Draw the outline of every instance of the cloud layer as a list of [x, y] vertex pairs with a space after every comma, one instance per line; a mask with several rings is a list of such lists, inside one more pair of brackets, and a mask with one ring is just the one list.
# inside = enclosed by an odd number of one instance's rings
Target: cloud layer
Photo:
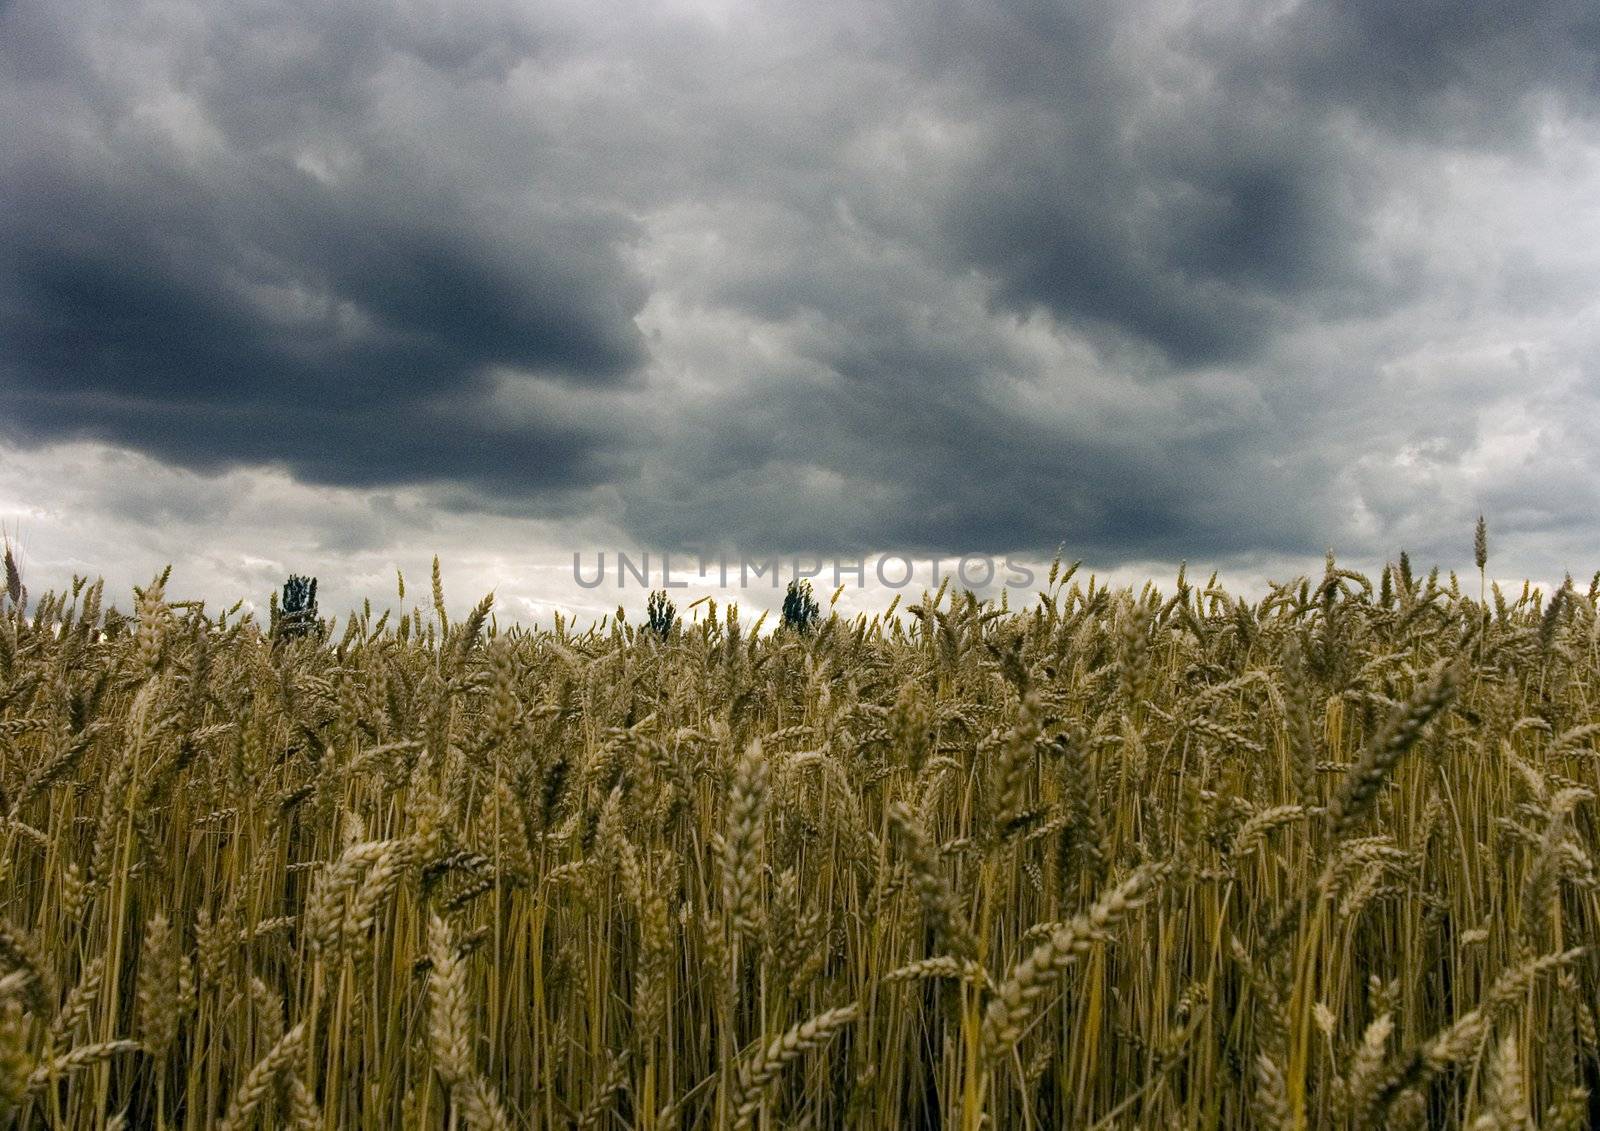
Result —
[[[451, 522], [451, 538], [520, 522], [552, 546], [597, 528], [650, 545], [825, 553], [840, 550], [1047, 551], [1059, 542], [1097, 561], [1302, 559], [1331, 544], [1358, 555], [1452, 551], [1481, 509], [1528, 572], [1593, 546], [1600, 479], [1593, 428], [1600, 304], [1600, 20], [1589, 3], [1179, 2], [663, 3], [239, 0], [12, 0], [0, 12], [0, 265], [0, 436], [19, 460], [88, 479], [117, 457], [201, 475], [219, 512], [238, 516], [249, 483], [294, 482], [357, 527], [416, 537], [422, 527], [372, 518], [397, 491]], [[85, 524], [108, 523], [116, 491], [84, 486]], [[350, 550], [307, 515], [311, 551], [337, 561]]]

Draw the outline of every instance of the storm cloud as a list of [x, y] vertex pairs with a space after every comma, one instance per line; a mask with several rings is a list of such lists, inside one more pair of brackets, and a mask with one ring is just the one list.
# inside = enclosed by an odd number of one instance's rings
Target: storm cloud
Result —
[[1380, 556], [1404, 544], [1444, 552], [1487, 510], [1531, 571], [1592, 545], [1600, 472], [1593, 457], [1600, 262], [1600, 19], [1588, 3], [1121, 3], [607, 3], [12, 0], [0, 16], [0, 396], [0, 437], [17, 452], [124, 450], [236, 493], [251, 474], [360, 495], [334, 509], [347, 516], [403, 489], [456, 522], [604, 522], [641, 543], [782, 552], [1071, 550], [1101, 560], [1298, 559], [1331, 545]]

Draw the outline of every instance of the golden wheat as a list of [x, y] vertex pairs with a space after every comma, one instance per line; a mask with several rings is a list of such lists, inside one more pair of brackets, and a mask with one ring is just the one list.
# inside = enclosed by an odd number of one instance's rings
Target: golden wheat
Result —
[[74, 1128], [643, 1128], [1449, 1127], [1580, 1129], [1600, 1116], [1587, 1091], [1600, 1080], [1600, 813], [1600, 587], [1507, 591], [1483, 578], [1487, 541], [1477, 531], [1478, 595], [1403, 560], [1373, 580], [1334, 564], [1248, 601], [1209, 582], [1117, 592], [1058, 564], [1035, 605], [999, 607], [943, 586], [902, 611], [771, 632], [710, 601], [663, 635], [618, 614], [588, 628], [501, 625], [488, 599], [452, 620], [437, 565], [426, 605], [354, 613], [322, 635], [274, 636], [250, 617], [172, 598], [177, 582], [164, 571], [121, 612], [87, 579], [36, 598], [18, 581], [0, 595], [0, 1126]]

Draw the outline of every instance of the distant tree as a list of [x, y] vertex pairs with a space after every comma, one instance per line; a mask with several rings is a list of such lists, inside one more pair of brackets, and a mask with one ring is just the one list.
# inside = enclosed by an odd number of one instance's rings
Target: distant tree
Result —
[[271, 605], [271, 621], [270, 632], [273, 639], [292, 639], [322, 635], [324, 628], [318, 614], [317, 597], [317, 579], [295, 574], [290, 576], [283, 587], [281, 601], [274, 595]]
[[668, 640], [677, 621], [677, 612], [675, 604], [670, 600], [665, 590], [656, 590], [651, 593], [647, 603], [648, 628], [663, 642]]
[[809, 634], [820, 622], [820, 609], [813, 596], [810, 581], [797, 579], [790, 582], [783, 604], [781, 626], [805, 635]]

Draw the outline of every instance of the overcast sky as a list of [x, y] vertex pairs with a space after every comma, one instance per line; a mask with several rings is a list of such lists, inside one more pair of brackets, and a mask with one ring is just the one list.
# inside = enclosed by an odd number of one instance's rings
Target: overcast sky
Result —
[[571, 585], [572, 552], [713, 547], [758, 553], [1065, 553], [1121, 575], [1214, 566], [1247, 583], [1313, 568], [1327, 547], [1361, 565], [1397, 555], [1469, 569], [1472, 522], [1489, 517], [1494, 575], [1551, 578], [1600, 568], [1600, 15], [1592, 0], [1336, 0], [1329, 2], [710, 0], [0, 0], [0, 520], [21, 545], [35, 589], [85, 571], [122, 588], [173, 561], [184, 594], [262, 599], [290, 568], [318, 574], [335, 604], [390, 594], [395, 565], [415, 574], [438, 552], [462, 602], [493, 586], [519, 615], [617, 603]]

